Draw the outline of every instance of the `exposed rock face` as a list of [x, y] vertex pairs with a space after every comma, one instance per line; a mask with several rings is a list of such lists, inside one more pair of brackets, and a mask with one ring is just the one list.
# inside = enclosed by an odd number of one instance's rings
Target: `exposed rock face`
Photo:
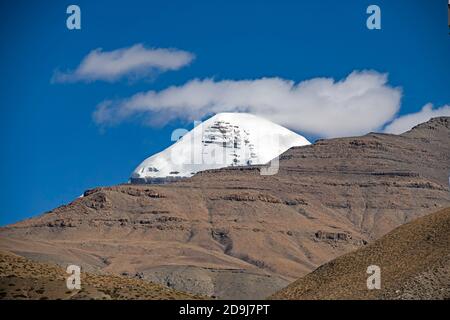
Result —
[[[273, 296], [274, 299], [446, 299], [450, 299], [450, 207], [435, 213], [433, 213], [397, 228], [373, 243], [356, 251], [339, 257], [320, 267], [313, 272], [296, 281]], [[377, 265], [380, 269], [380, 288], [376, 290], [367, 290], [367, 267]]]
[[260, 167], [227, 168], [202, 172], [189, 179], [166, 185], [122, 185], [86, 191], [85, 196], [43, 215], [0, 229], [0, 248], [37, 260], [84, 265], [86, 270], [134, 274], [183, 290], [190, 288], [192, 292], [231, 298], [243, 298], [239, 288], [246, 288], [247, 298], [257, 298], [270, 295], [289, 282], [310, 272], [327, 261], [365, 245], [408, 221], [450, 205], [448, 178], [450, 163], [450, 132], [449, 117], [433, 119], [402, 135], [370, 134], [360, 137], [321, 140], [312, 145], [292, 148], [280, 156], [280, 171], [274, 176], [260, 175]]

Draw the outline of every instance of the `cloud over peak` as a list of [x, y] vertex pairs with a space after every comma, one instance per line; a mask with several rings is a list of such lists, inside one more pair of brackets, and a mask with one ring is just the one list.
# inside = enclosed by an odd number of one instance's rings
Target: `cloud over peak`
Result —
[[216, 81], [212, 79], [194, 79], [180, 86], [175, 86], [159, 91], [143, 92], [119, 101], [109, 101], [99, 104], [94, 114], [94, 118], [97, 123], [105, 125], [119, 122], [135, 115], [144, 115], [150, 123], [164, 124], [174, 119], [195, 120], [212, 113], [245, 111], [259, 115], [294, 130], [323, 137], [331, 137], [357, 135], [380, 129], [395, 116], [400, 107], [401, 89], [392, 87], [387, 84], [388, 79], [387, 75], [372, 71], [354, 71], [342, 80], [336, 81], [331, 78], [315, 78], [297, 83], [293, 81], [280, 78], [263, 78], [251, 80], [228, 80]]
[[444, 116], [450, 116], [450, 105], [445, 105], [439, 108], [433, 108], [433, 104], [428, 103], [418, 112], [405, 115], [397, 118], [384, 128], [384, 132], [388, 133], [399, 134], [403, 133], [411, 129], [418, 124], [425, 122], [435, 117]]
[[155, 48], [146, 48], [141, 44], [137, 44], [130, 47], [109, 51], [104, 51], [100, 48], [91, 51], [81, 62], [75, 70], [64, 72], [56, 71], [53, 76], [52, 81], [59, 82], [94, 81], [99, 80], [111, 82], [116, 81], [124, 77], [143, 77], [166, 71], [177, 70], [191, 63], [194, 58], [193, 54], [189, 52], [175, 49]]

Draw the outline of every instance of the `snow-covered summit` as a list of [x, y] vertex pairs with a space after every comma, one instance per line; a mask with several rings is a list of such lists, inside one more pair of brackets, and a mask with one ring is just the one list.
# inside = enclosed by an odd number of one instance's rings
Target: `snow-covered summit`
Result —
[[184, 135], [172, 145], [164, 150], [144, 160], [133, 172], [131, 178], [131, 182], [154, 182], [192, 176], [197, 172], [210, 169], [214, 169], [231, 166], [239, 166], [265, 164], [293, 146], [301, 146], [310, 144], [310, 142], [302, 136], [270, 121], [247, 113], [220, 113], [203, 122]]

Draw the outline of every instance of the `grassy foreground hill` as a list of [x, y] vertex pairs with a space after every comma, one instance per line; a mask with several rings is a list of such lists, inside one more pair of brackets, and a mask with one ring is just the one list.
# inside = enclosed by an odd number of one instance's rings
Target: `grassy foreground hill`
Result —
[[201, 299], [202, 297], [180, 292], [160, 285], [147, 282], [142, 280], [113, 275], [98, 275], [82, 272], [81, 277], [81, 290], [68, 290], [66, 284], [66, 280], [69, 274], [65, 273], [64, 269], [55, 265], [35, 262], [5, 251], [0, 251], [0, 299], [30, 299], [34, 300], [63, 299], [92, 299], [113, 300], [144, 299], [156, 300], [161, 299]]
[[[270, 297], [274, 299], [450, 299], [450, 207], [437, 212], [417, 219], [395, 229], [370, 245], [339, 257], [321, 266], [311, 273], [301, 278]], [[369, 265], [378, 265], [381, 269], [381, 289], [368, 290], [366, 282], [369, 276], [366, 272]]]

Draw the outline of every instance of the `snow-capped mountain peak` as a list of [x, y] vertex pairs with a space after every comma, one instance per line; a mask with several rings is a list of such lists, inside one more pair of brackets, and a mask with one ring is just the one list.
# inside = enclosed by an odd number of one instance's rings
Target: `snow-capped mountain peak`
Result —
[[131, 177], [131, 182], [155, 182], [191, 176], [200, 171], [231, 166], [239, 166], [265, 164], [293, 146], [301, 146], [310, 144], [310, 142], [302, 136], [283, 127], [267, 120], [248, 113], [219, 113], [198, 125], [193, 129], [184, 135], [172, 145], [164, 150], [144, 160], [134, 171]]

